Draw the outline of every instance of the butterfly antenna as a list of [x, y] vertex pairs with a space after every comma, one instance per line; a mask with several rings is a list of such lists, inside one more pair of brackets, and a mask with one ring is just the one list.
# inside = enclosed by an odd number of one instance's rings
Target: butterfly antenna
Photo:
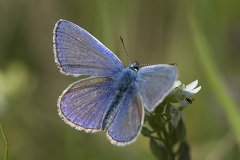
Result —
[[149, 66], [154, 64], [138, 64], [141, 66]]
[[177, 65], [177, 63], [169, 63], [169, 65]]
[[[149, 66], [154, 64], [138, 64], [141, 66]], [[170, 63], [167, 65], [177, 65], [177, 63]]]
[[131, 63], [130, 60], [130, 59], [126, 50], [123, 39], [120, 34], [119, 36], [121, 41], [124, 49], [127, 57], [129, 61], [129, 65]]

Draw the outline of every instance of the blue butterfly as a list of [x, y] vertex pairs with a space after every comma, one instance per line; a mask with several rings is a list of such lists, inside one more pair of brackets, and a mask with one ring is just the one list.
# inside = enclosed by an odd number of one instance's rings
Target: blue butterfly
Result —
[[107, 137], [113, 145], [123, 146], [129, 144], [135, 141], [140, 134], [144, 119], [144, 109], [151, 113], [156, 108], [173, 89], [173, 85], [178, 76], [178, 70], [172, 65], [153, 65], [144, 67], [139, 70], [139, 64], [135, 62], [125, 67], [116, 55], [112, 52], [93, 36], [85, 30], [75, 24], [65, 20], [59, 20], [55, 25], [53, 32], [53, 44], [55, 61], [63, 74], [76, 76], [87, 75], [91, 77], [80, 80], [72, 84], [66, 89], [62, 93], [58, 100], [58, 111], [61, 118], [68, 124], [76, 129], [91, 133], [103, 130], [107, 131]]

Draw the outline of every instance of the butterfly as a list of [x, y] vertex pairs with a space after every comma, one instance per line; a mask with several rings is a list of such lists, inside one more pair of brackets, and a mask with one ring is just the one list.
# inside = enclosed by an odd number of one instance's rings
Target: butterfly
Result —
[[78, 81], [72, 84], [64, 90], [58, 101], [58, 112], [63, 121], [78, 130], [83, 130], [91, 133], [105, 130], [107, 137], [112, 144], [119, 146], [125, 146], [135, 141], [141, 132], [144, 119], [145, 111], [152, 112], [164, 99], [173, 89], [173, 85], [178, 76], [178, 70], [172, 65], [163, 64], [146, 66], [141, 68], [137, 62], [132, 63], [126, 68], [118, 57], [98, 40], [84, 29], [71, 22], [60, 19], [55, 25], [53, 32], [53, 48], [55, 61], [62, 74], [76, 76], [86, 75], [90, 77]]

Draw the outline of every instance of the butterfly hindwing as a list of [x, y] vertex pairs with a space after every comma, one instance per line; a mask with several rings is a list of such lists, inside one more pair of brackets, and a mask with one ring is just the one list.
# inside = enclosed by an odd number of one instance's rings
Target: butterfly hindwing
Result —
[[115, 118], [109, 128], [107, 134], [108, 139], [112, 142], [111, 143], [119, 146], [123, 146], [127, 144], [129, 144], [135, 141], [138, 135], [140, 134], [142, 125], [143, 125], [144, 111], [140, 95], [138, 94], [136, 89], [132, 89], [134, 90], [129, 90], [128, 92], [123, 99], [120, 105], [119, 110]]
[[110, 78], [100, 77], [90, 77], [76, 82], [68, 87], [59, 98], [58, 102], [58, 106], [59, 114], [67, 124], [69, 124], [79, 130], [84, 130], [87, 132], [92, 132], [102, 130], [102, 123], [104, 116], [104, 114], [110, 102], [109, 102], [111, 98], [115, 91], [112, 86], [114, 81]]

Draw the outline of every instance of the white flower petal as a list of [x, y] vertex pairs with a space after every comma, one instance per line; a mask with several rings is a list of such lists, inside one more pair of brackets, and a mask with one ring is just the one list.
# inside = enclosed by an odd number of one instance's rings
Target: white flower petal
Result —
[[201, 86], [199, 86], [199, 87], [194, 89], [190, 91], [183, 91], [185, 90], [182, 91], [183, 95], [187, 96], [185, 97], [188, 98], [197, 93], [201, 88]]
[[197, 85], [198, 84], [198, 80], [196, 80], [186, 86], [184, 90], [190, 91], [194, 89]]
[[173, 89], [174, 88], [178, 87], [181, 83], [181, 81], [180, 80], [176, 80], [173, 85]]
[[182, 118], [186, 118], [186, 115], [182, 112], [179, 110], [180, 109], [176, 107], [171, 105], [172, 104], [168, 104], [170, 111], [171, 118], [170, 122], [172, 123], [172, 126], [176, 127], [179, 121], [179, 117], [181, 116]]
[[199, 87], [194, 89], [194, 90], [191, 91], [191, 93], [196, 94], [199, 90], [200, 92], [201, 86], [199, 86]]
[[186, 118], [186, 116], [183, 112], [179, 111], [182, 118]]
[[175, 117], [170, 120], [170, 121], [172, 124], [172, 126], [176, 127], [178, 123], [179, 120], [178, 117]]
[[181, 105], [181, 106], [186, 107], [188, 106], [188, 103], [184, 100], [178, 100]]
[[187, 98], [188, 98], [192, 95], [193, 95], [191, 92], [191, 91], [182, 90], [182, 95], [183, 95]]

